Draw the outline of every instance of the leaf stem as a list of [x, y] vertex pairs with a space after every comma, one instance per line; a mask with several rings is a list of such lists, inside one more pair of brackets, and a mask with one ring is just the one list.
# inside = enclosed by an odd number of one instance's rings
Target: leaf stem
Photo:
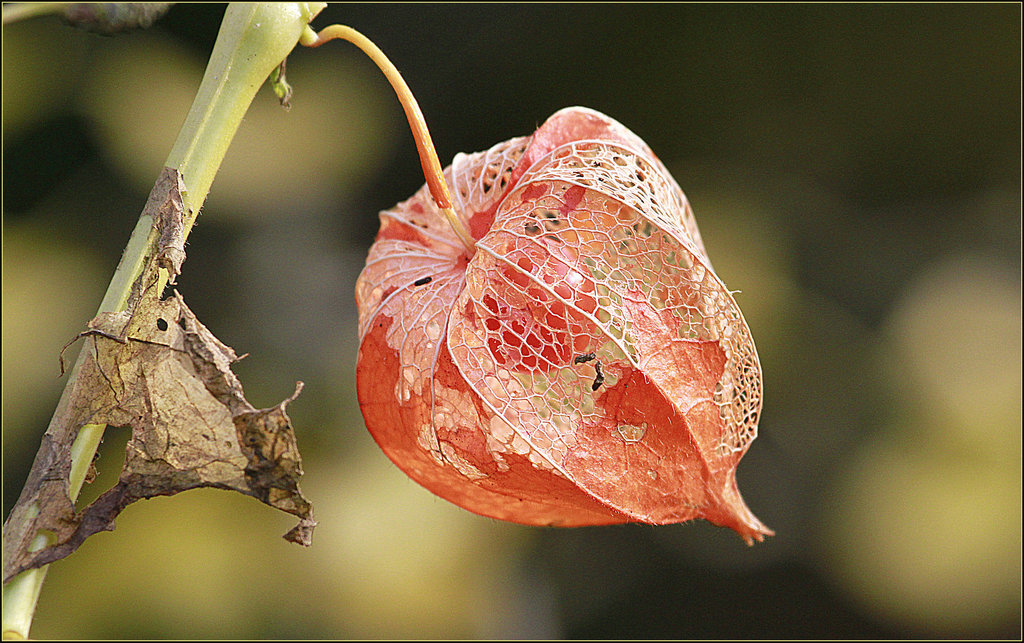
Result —
[[[181, 173], [187, 190], [182, 194], [185, 210], [184, 233], [186, 237], [197, 216], [230, 143], [256, 92], [271, 73], [295, 46], [310, 20], [325, 7], [327, 3], [231, 3], [227, 9], [199, 91], [165, 164]], [[99, 313], [125, 310], [132, 287], [158, 249], [160, 234], [151, 216], [146, 213], [140, 217], [99, 308]], [[39, 594], [46, 572], [46, 567], [22, 572], [3, 588], [3, 639], [26, 639], [28, 635]], [[76, 498], [103, 434], [104, 425], [86, 425], [81, 428], [73, 445], [69, 491], [72, 501]], [[77, 373], [87, 351], [82, 350], [70, 375], [53, 419], [60, 417], [74, 387]], [[39, 550], [47, 544], [46, 535], [39, 534], [29, 547]], [[4, 524], [4, 537], [6, 542], [10, 525]], [[3, 21], [9, 21], [6, 6]]]
[[355, 45], [369, 57], [383, 73], [393, 88], [403, 108], [413, 134], [426, 181], [434, 201], [453, 229], [459, 239], [472, 255], [476, 246], [473, 238], [455, 212], [449, 190], [431, 137], [422, 113], [410, 89], [397, 69], [380, 49], [368, 38], [351, 27], [334, 24], [316, 32], [306, 28], [300, 43], [309, 47], [318, 47], [334, 39], [345, 40]]

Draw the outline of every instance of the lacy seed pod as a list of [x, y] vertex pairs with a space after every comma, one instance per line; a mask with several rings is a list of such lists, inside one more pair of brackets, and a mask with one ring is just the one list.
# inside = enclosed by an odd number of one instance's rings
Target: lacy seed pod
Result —
[[772, 534], [747, 508], [736, 486], [736, 466], [756, 435], [762, 396], [760, 367], [752, 338], [735, 300], [712, 269], [689, 204], [678, 185], [647, 145], [619, 122], [592, 110], [573, 106], [555, 113], [531, 136], [511, 139], [478, 154], [458, 154], [443, 175], [452, 188], [454, 214], [465, 233], [460, 236], [425, 187], [410, 199], [380, 214], [381, 226], [356, 287], [361, 343], [357, 367], [358, 397], [368, 429], [387, 456], [409, 476], [434, 493], [477, 514], [525, 524], [569, 526], [638, 522], [664, 525], [700, 517], [735, 530], [749, 543]]

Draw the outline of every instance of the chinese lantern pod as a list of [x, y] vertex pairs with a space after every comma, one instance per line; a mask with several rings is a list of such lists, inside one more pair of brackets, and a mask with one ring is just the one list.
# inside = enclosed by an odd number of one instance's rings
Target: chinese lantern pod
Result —
[[678, 185], [647, 145], [620, 123], [593, 110], [575, 107], [558, 111], [530, 136], [511, 139], [480, 153], [457, 155], [444, 174], [452, 189], [456, 213], [476, 244], [469, 250], [423, 188], [410, 199], [380, 214], [381, 226], [356, 287], [361, 345], [357, 369], [359, 402], [369, 431], [390, 459], [417, 482], [439, 496], [480, 515], [531, 525], [575, 526], [635, 522], [666, 524], [701, 518], [735, 530], [749, 543], [772, 534], [743, 503], [734, 478], [737, 464], [755, 437], [761, 405], [761, 374], [753, 340], [736, 303], [711, 266], [691, 209]]

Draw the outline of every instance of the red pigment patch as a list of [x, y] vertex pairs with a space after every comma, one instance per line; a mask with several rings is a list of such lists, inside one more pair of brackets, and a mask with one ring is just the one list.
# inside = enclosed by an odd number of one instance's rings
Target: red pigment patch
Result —
[[427, 238], [420, 234], [418, 228], [404, 223], [393, 222], [389, 220], [387, 224], [378, 232], [377, 241], [388, 239], [393, 240], [408, 241], [420, 245], [426, 245]]
[[469, 218], [469, 231], [474, 240], [479, 240], [489, 231], [492, 226], [497, 208], [501, 201], [499, 198], [488, 210], [475, 213]]
[[584, 197], [587, 188], [580, 186], [573, 186], [567, 190], [564, 196], [564, 202], [560, 209], [561, 214], [565, 215], [575, 210]]
[[521, 194], [522, 201], [532, 201], [544, 195], [547, 189], [545, 185], [538, 183], [530, 183], [523, 191]]

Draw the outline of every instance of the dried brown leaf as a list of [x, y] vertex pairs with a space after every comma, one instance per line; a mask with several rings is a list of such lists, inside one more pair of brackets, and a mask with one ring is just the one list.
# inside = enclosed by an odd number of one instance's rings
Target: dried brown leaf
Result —
[[[301, 522], [284, 538], [309, 546], [314, 523], [311, 504], [300, 493], [301, 459], [285, 406], [301, 392], [301, 381], [292, 396], [270, 409], [257, 409], [246, 400], [241, 385], [229, 367], [238, 359], [234, 351], [214, 337], [198, 320], [179, 295], [160, 300], [158, 268], [166, 266], [167, 249], [181, 250], [180, 222], [183, 216], [177, 172], [167, 169], [147, 205], [161, 233], [162, 244], [133, 288], [128, 311], [97, 315], [85, 333], [88, 353], [79, 363], [72, 391], [63, 399], [46, 434], [21, 497], [4, 526], [4, 582], [23, 570], [44, 565], [71, 554], [90, 534], [114, 528], [114, 518], [132, 501], [204, 487], [235, 490], [299, 517]], [[81, 427], [89, 423], [131, 427], [132, 434], [118, 483], [77, 514], [67, 492], [71, 446]], [[33, 553], [28, 548], [39, 532], [51, 533], [53, 545]]]

